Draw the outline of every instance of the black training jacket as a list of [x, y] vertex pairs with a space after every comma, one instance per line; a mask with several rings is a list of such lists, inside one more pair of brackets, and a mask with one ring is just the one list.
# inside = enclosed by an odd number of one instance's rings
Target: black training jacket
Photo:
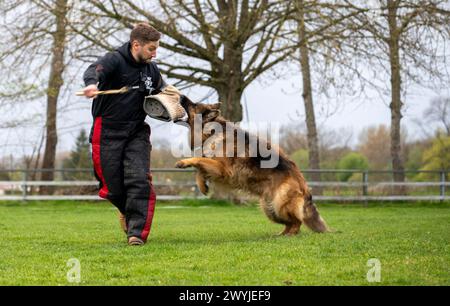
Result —
[[108, 53], [89, 66], [83, 76], [86, 86], [98, 83], [98, 90], [120, 89], [125, 86], [130, 87], [139, 86], [139, 89], [133, 89], [126, 93], [110, 95], [100, 95], [93, 100], [92, 109], [92, 114], [94, 118], [100, 116], [108, 121], [141, 121], [145, 120], [146, 114], [143, 109], [143, 102], [146, 95], [159, 93], [165, 85], [164, 81], [156, 64], [152, 62], [149, 64], [141, 64], [136, 62], [131, 54], [130, 45], [130, 41], [116, 50]]

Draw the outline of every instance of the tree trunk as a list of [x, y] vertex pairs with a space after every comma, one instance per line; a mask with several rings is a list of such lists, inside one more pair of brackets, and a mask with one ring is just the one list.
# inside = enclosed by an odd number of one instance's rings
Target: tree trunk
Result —
[[[230, 75], [228, 83], [216, 88], [221, 104], [221, 112], [223, 117], [233, 122], [240, 122], [243, 118], [243, 114], [241, 102], [241, 98], [243, 93], [241, 78], [241, 69], [236, 67], [234, 68], [238, 73], [233, 73], [233, 68], [229, 68], [233, 66], [224, 65], [223, 75]], [[245, 198], [238, 192], [231, 189], [222, 190], [219, 186], [215, 186], [215, 190], [211, 197], [212, 199], [219, 200], [225, 200], [235, 204], [242, 204], [246, 202]]]
[[[66, 34], [66, 16], [68, 9], [67, 0], [57, 0], [53, 12], [56, 22], [56, 29], [53, 34], [52, 57], [51, 67], [47, 92], [47, 106], [46, 129], [46, 141], [42, 167], [44, 169], [55, 169], [55, 160], [57, 141], [57, 128], [56, 124], [57, 112], [57, 103], [60, 90], [63, 84], [64, 61], [64, 57]], [[42, 180], [50, 181], [54, 179], [54, 171], [47, 171], [42, 173]], [[41, 194], [52, 193], [52, 188], [41, 188]]]
[[[400, 49], [399, 45], [400, 35], [397, 23], [397, 15], [398, 5], [396, 1], [388, 0], [388, 20], [390, 33], [389, 50], [391, 73], [391, 102], [390, 106], [391, 112], [391, 149], [392, 167], [394, 172], [393, 177], [395, 182], [404, 182], [405, 178], [403, 162], [401, 155], [401, 120], [402, 116], [401, 112], [403, 104], [401, 101], [401, 78]], [[397, 194], [404, 194], [405, 190], [403, 186], [395, 189]]]
[[[238, 3], [235, 1], [227, 1], [221, 0], [216, 2], [219, 8], [220, 18], [220, 23], [223, 30], [222, 38], [223, 40], [223, 59], [220, 65], [214, 66], [212, 70], [216, 71], [220, 81], [215, 87], [219, 97], [219, 101], [222, 103], [221, 108], [222, 115], [227, 119], [233, 122], [239, 122], [243, 120], [243, 115], [241, 103], [241, 99], [244, 88], [244, 77], [242, 72], [243, 54], [243, 49], [244, 45], [239, 41], [239, 20]], [[240, 18], [245, 18], [248, 8], [243, 7], [244, 11], [241, 14]]]
[[243, 52], [240, 48], [234, 46], [227, 41], [224, 45], [224, 65], [221, 67], [217, 67], [219, 74], [224, 82], [216, 88], [219, 97], [219, 101], [222, 103], [221, 108], [222, 115], [227, 119], [233, 122], [240, 122], [243, 118], [243, 114], [241, 102], [241, 98], [244, 90], [244, 78], [242, 70]]
[[219, 100], [222, 104], [221, 109], [222, 116], [229, 120], [233, 122], [238, 122], [242, 121], [243, 117], [242, 105], [241, 104], [241, 98], [244, 91], [240, 89], [239, 85], [233, 84], [230, 82], [230, 87], [224, 87], [217, 89]]
[[[295, 3], [297, 4], [298, 20], [298, 28], [300, 55], [300, 62], [303, 85], [303, 93], [302, 95], [304, 103], [306, 118], [307, 134], [309, 157], [309, 169], [320, 170], [320, 161], [318, 139], [315, 117], [311, 81], [311, 76], [308, 45], [306, 39], [306, 32], [303, 0], [299, 0]], [[314, 181], [318, 182], [321, 181], [320, 173], [312, 173], [310, 177]], [[322, 194], [321, 188], [314, 188], [314, 194]]]

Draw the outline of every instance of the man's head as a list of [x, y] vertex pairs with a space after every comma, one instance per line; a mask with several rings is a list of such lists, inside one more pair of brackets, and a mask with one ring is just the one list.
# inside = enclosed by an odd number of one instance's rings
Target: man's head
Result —
[[156, 51], [159, 46], [159, 42], [161, 35], [157, 30], [148, 24], [144, 23], [140, 23], [135, 26], [130, 35], [131, 52], [136, 61], [140, 63], [151, 63], [152, 58], [156, 57]]

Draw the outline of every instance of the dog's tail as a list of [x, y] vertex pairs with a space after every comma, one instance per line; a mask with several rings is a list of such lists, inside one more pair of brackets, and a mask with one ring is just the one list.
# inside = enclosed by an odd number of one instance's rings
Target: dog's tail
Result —
[[303, 223], [314, 232], [322, 233], [326, 232], [330, 232], [330, 230], [326, 223], [320, 215], [318, 209], [312, 201], [312, 197], [313, 196], [309, 195], [303, 199], [303, 205], [299, 205], [300, 214], [300, 218]]

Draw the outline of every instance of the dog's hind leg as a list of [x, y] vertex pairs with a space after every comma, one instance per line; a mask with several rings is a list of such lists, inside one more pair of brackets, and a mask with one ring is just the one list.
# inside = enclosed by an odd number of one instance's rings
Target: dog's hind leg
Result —
[[262, 197], [260, 200], [260, 204], [263, 211], [270, 220], [276, 223], [285, 225], [285, 229], [277, 235], [280, 236], [285, 236], [296, 235], [299, 231], [301, 223], [300, 221], [297, 221], [295, 217], [291, 217], [287, 211], [283, 211], [286, 209], [279, 210], [277, 213], [275, 210], [274, 204], [266, 202]]
[[285, 224], [285, 229], [277, 235], [282, 236], [292, 236], [296, 235], [300, 232], [301, 222], [293, 222], [295, 223]]
[[293, 209], [292, 204], [293, 206], [293, 203], [289, 203], [285, 205], [279, 210], [279, 213], [281, 217], [286, 223], [285, 222], [286, 227], [283, 232], [280, 233], [280, 235], [284, 235], [289, 236], [297, 235], [299, 233], [302, 222], [292, 213]]
[[298, 192], [292, 188], [290, 182], [286, 182], [278, 187], [273, 194], [273, 209], [274, 219], [276, 219], [278, 223], [284, 224], [287, 227], [278, 235], [284, 235], [288, 236], [295, 235], [299, 233], [302, 220], [296, 216], [295, 211], [297, 208], [297, 200]]
[[286, 225], [284, 230], [278, 234], [278, 236], [282, 236], [287, 235], [290, 231], [291, 227], [290, 225]]
[[300, 230], [301, 222], [297, 223], [292, 224], [287, 234], [285, 235], [296, 235], [298, 234]]

